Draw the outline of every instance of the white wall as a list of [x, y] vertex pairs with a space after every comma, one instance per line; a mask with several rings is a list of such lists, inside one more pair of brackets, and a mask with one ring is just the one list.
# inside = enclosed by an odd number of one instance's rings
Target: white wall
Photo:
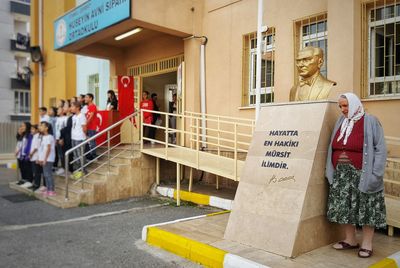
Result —
[[77, 59], [77, 91], [77, 95], [81, 94], [85, 94], [89, 92], [88, 85], [88, 80], [89, 76], [95, 74], [99, 73], [99, 103], [95, 103], [101, 111], [102, 110], [106, 109], [107, 96], [107, 92], [109, 89], [110, 67], [110, 64], [108, 60], [99, 59], [90, 57], [80, 56], [78, 54]]

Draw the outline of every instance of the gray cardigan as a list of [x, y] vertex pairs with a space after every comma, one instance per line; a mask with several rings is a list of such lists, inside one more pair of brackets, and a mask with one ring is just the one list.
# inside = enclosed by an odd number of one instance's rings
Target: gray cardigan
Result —
[[[387, 152], [383, 130], [380, 123], [377, 118], [369, 114], [365, 114], [364, 119], [364, 141], [362, 171], [358, 189], [364, 193], [374, 193], [383, 190], [383, 177], [386, 164]], [[330, 184], [332, 185], [334, 169], [332, 162], [332, 143], [336, 133], [340, 127], [344, 119], [343, 114], [336, 123], [332, 134], [328, 151], [325, 174]]]

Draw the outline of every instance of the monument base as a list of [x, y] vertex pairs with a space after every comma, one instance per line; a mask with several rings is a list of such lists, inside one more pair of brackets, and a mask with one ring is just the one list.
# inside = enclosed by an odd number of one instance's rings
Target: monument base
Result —
[[341, 235], [338, 229], [338, 225], [330, 224], [326, 219], [326, 206], [328, 191], [328, 183], [324, 176], [326, 157], [332, 130], [339, 115], [339, 110], [335, 102], [323, 101], [319, 102], [295, 102], [270, 105], [262, 108], [259, 117], [236, 194], [234, 204], [225, 233], [225, 239], [235, 241], [281, 255], [289, 257], [294, 257], [314, 249], [331, 243], [340, 239]]

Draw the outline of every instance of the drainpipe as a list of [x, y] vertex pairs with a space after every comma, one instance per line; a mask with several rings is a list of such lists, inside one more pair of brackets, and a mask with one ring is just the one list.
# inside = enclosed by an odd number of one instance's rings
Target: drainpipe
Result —
[[257, 48], [256, 52], [257, 56], [256, 65], [256, 104], [255, 119], [257, 123], [257, 121], [259, 117], [260, 109], [260, 104], [261, 82], [261, 57], [262, 35], [262, 26], [263, 4], [263, 0], [258, 0], [258, 13], [257, 34]]
[[[39, 46], [42, 52], [43, 50], [43, 0], [39, 0], [38, 24], [39, 32]], [[39, 94], [38, 99], [39, 107], [42, 107], [43, 105], [43, 62], [39, 62]]]
[[206, 148], [207, 147], [206, 140], [206, 90], [205, 63], [205, 47], [209, 39], [205, 36], [191, 36], [189, 37], [185, 38], [182, 40], [187, 40], [195, 38], [196, 39], [202, 39], [200, 49], [200, 103], [201, 101], [200, 106], [202, 117], [201, 127], [202, 145], [202, 149]]
[[200, 48], [200, 90], [201, 104], [202, 124], [202, 147], [205, 148], [207, 147], [206, 140], [206, 88], [205, 81], [206, 83], [205, 70], [205, 46], [208, 40], [206, 36], [201, 37], [203, 38]]

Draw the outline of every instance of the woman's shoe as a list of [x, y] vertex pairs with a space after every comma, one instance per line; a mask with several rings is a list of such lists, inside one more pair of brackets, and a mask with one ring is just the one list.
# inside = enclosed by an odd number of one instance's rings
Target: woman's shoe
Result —
[[[341, 241], [337, 243], [332, 247], [337, 250], [341, 250], [354, 249], [359, 248], [359, 244], [354, 245], [350, 245], [349, 243], [342, 241]], [[335, 245], [339, 245], [341, 246], [340, 248], [336, 248]]]
[[363, 249], [365, 248], [360, 248], [358, 252], [358, 257], [363, 258], [368, 258], [372, 256], [373, 254], [373, 250]]

